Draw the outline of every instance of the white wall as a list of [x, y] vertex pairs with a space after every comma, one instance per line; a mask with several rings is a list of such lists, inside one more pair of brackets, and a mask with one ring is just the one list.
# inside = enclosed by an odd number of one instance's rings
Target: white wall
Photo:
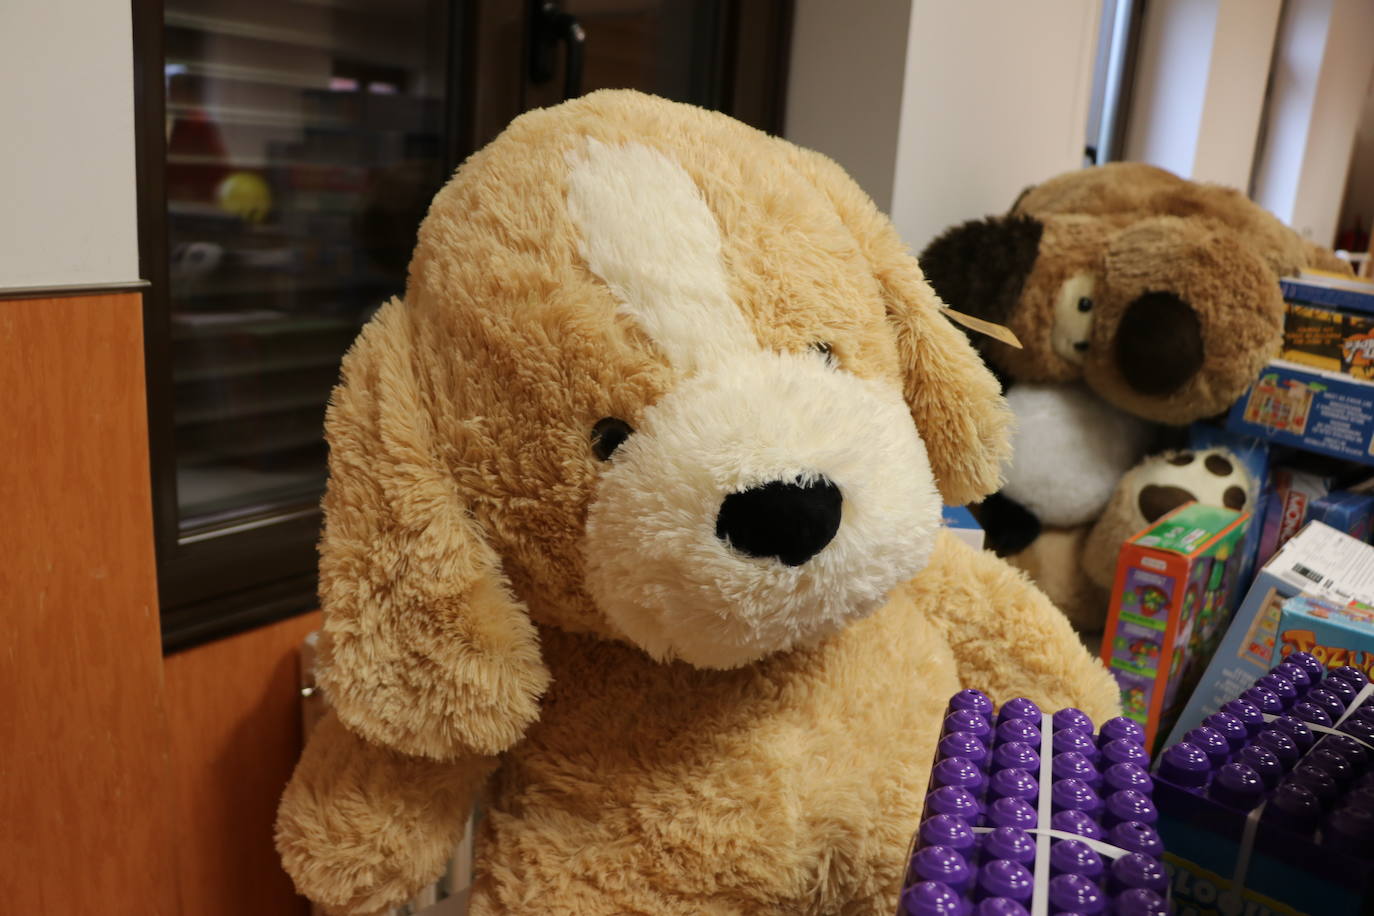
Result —
[[1026, 186], [1082, 166], [1100, 5], [1096, 0], [1024, 3], [1013, 0], [915, 0], [908, 36], [891, 216], [906, 241], [917, 251], [945, 228], [987, 214], [1005, 212]]
[[912, 0], [865, 0], [856, 4], [829, 0], [796, 0], [785, 123], [787, 138], [803, 146], [819, 150], [837, 160], [885, 211], [891, 207], [897, 134], [901, 111], [902, 83]]
[[893, 218], [908, 244], [917, 251], [946, 227], [1007, 209], [1025, 186], [1082, 165], [1100, 3], [1095, 0], [1026, 4], [1009, 0], [881, 0], [848, 4], [827, 0], [799, 0], [796, 11], [787, 114], [787, 138], [835, 157]]
[[1282, 0], [1153, 0], [1145, 8], [1123, 158], [1153, 163], [1183, 176], [1244, 189], [1249, 186], [1270, 63]]
[[1374, 65], [1374, 4], [1366, 0], [1290, 0], [1281, 29], [1275, 59], [1265, 144], [1255, 175], [1254, 198], [1307, 237], [1325, 245], [1333, 245], [1354, 141]]
[[131, 5], [117, 0], [0, 0], [0, 288], [116, 283], [138, 279], [134, 150]]
[[1357, 222], [1368, 232], [1374, 217], [1374, 79], [1371, 84], [1367, 92], [1354, 143], [1338, 229], [1342, 231], [1351, 227]]

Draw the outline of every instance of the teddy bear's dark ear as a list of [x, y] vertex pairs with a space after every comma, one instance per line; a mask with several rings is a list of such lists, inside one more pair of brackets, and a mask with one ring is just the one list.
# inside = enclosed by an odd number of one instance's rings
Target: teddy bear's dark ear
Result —
[[1023, 215], [1008, 215], [970, 221], [947, 230], [927, 245], [918, 259], [927, 280], [946, 304], [959, 311], [999, 324], [1008, 323], [1020, 298], [1023, 286], [1036, 261], [1043, 229], [1039, 220]]
[[536, 631], [523, 606], [509, 593], [497, 556], [484, 539], [452, 477], [438, 457], [432, 400], [423, 393], [413, 320], [402, 302], [392, 299], [364, 329], [343, 362], [342, 379], [331, 400], [326, 419], [330, 471], [320, 552], [320, 597], [325, 620], [319, 680], [343, 724], [363, 738], [414, 756], [445, 760], [472, 753], [495, 754], [513, 745], [538, 714], [538, 701], [550, 678], [539, 653]]
[[923, 277], [920, 266], [901, 240], [888, 218], [878, 211], [872, 201], [836, 163], [817, 153], [794, 148], [796, 165], [830, 201], [871, 267], [884, 296], [888, 321], [894, 333], [899, 358], [903, 366], [903, 391], [925, 446], [940, 493], [947, 504], [960, 505], [982, 499], [1001, 485], [1003, 461], [1009, 457], [1011, 414], [1001, 396], [1001, 387], [963, 334], [942, 313], [943, 304]]

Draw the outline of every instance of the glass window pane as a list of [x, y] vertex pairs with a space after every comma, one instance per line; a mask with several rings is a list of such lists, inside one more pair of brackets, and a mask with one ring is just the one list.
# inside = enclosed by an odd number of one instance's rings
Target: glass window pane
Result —
[[447, 46], [446, 4], [426, 0], [170, 0], [165, 11], [167, 191], [177, 483], [182, 533], [246, 516], [278, 513], [317, 502], [325, 478], [322, 413], [343, 352], [381, 301], [401, 293], [416, 226], [443, 177]]

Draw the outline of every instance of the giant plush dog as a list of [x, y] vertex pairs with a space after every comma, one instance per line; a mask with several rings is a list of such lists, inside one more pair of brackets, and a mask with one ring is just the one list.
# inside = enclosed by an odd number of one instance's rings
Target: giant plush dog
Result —
[[834, 163], [716, 114], [627, 92], [605, 92], [524, 116], [464, 165], [436, 199], [421, 230], [404, 300], [386, 304], [348, 354], [327, 418], [331, 468], [320, 569], [326, 635], [320, 678], [335, 711], [315, 732], [280, 805], [277, 845], [301, 892], [339, 913], [372, 913], [403, 899], [438, 873], [475, 796], [486, 799], [476, 850], [473, 913], [891, 913], [947, 697], [963, 686], [1115, 715], [1118, 691], [1051, 604], [1017, 572], [939, 532], [940, 502], [963, 503], [997, 488], [1008, 420], [996, 384], [938, 302], [886, 219]]

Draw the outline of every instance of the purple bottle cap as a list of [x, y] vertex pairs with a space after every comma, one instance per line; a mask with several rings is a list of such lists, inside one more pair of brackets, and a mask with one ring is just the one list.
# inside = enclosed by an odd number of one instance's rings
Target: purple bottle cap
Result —
[[1250, 701], [1243, 699], [1235, 699], [1223, 705], [1221, 711], [1226, 712], [1234, 716], [1244, 724], [1249, 734], [1254, 735], [1267, 726], [1260, 708]]
[[1370, 752], [1357, 741], [1346, 735], [1324, 735], [1318, 746], [1335, 750], [1350, 759], [1357, 770], [1362, 771], [1369, 765], [1371, 758]]
[[947, 846], [937, 845], [922, 847], [911, 858], [911, 871], [916, 881], [936, 881], [961, 891], [970, 887], [973, 877], [973, 870], [959, 852]]
[[931, 784], [940, 787], [964, 787], [977, 794], [981, 791], [986, 782], [987, 778], [979, 767], [967, 758], [951, 757], [940, 761], [933, 767], [931, 775]]
[[1004, 703], [998, 713], [998, 720], [999, 724], [1010, 719], [1028, 719], [1038, 726], [1043, 712], [1033, 701], [1023, 697], [1018, 697]]
[[1307, 652], [1295, 651], [1283, 657], [1284, 663], [1294, 664], [1304, 669], [1309, 676], [1311, 682], [1315, 683], [1323, 679], [1326, 674], [1326, 666], [1314, 656]]
[[927, 818], [939, 814], [946, 814], [962, 817], [971, 821], [984, 809], [974, 794], [961, 787], [948, 786], [934, 790], [926, 796], [924, 811]]
[[1098, 738], [1099, 744], [1104, 744], [1112, 740], [1121, 739], [1133, 740], [1143, 744], [1145, 739], [1145, 732], [1143, 727], [1135, 721], [1125, 716], [1120, 716], [1107, 720], [1101, 727]]
[[1261, 817], [1263, 822], [1270, 823], [1301, 833], [1312, 831], [1320, 815], [1321, 807], [1318, 798], [1309, 788], [1299, 784], [1285, 781], [1273, 793]]
[[1208, 757], [1212, 767], [1218, 767], [1226, 761], [1230, 754], [1230, 745], [1221, 733], [1207, 726], [1198, 726], [1185, 734], [1183, 740], [1201, 749]]
[[1141, 853], [1158, 858], [1163, 855], [1164, 845], [1155, 827], [1139, 822], [1123, 822], [1113, 827], [1108, 833], [1106, 841], [1125, 850]]
[[1052, 829], [1063, 832], [1076, 834], [1094, 839], [1102, 839], [1105, 835], [1103, 829], [1091, 816], [1080, 810], [1065, 810], [1052, 815], [1051, 822]]
[[1361, 850], [1367, 848], [1374, 839], [1374, 809], [1364, 806], [1348, 802], [1331, 813], [1324, 824], [1324, 842], [1350, 850]]
[[1153, 857], [1133, 852], [1117, 858], [1111, 865], [1110, 869], [1113, 885], [1120, 890], [1131, 888], [1146, 888], [1161, 894], [1166, 893], [1168, 886], [1168, 877], [1161, 862]]
[[987, 834], [984, 847], [984, 851], [987, 857], [993, 859], [1006, 859], [1029, 866], [1034, 862], [1036, 854], [1036, 841], [1026, 830], [1014, 827], [998, 827]]
[[1012, 718], [1002, 722], [997, 726], [995, 734], [998, 744], [1016, 741], [1027, 743], [1034, 747], [1039, 747], [1041, 740], [1041, 732], [1037, 724], [1038, 720]]
[[1321, 684], [1321, 688], [1337, 696], [1346, 707], [1353, 702], [1359, 691], [1353, 682], [1345, 678], [1327, 677]]
[[1008, 768], [1016, 768], [1029, 771], [1038, 772], [1039, 766], [1039, 756], [1029, 743], [1016, 741], [999, 744], [993, 754], [993, 769], [998, 770]]
[[1308, 763], [1326, 772], [1333, 778], [1337, 785], [1343, 788], [1349, 785], [1354, 779], [1356, 775], [1355, 765], [1343, 754], [1329, 746], [1323, 746], [1314, 750], [1304, 759], [1304, 763]]
[[1048, 894], [1052, 911], [1061, 914], [1069, 912], [1086, 916], [1105, 912], [1107, 905], [1107, 898], [1098, 885], [1080, 874], [1068, 873], [1054, 877], [1049, 881]]
[[1210, 774], [1212, 767], [1209, 757], [1202, 749], [1188, 742], [1181, 742], [1166, 749], [1160, 761], [1158, 775], [1164, 779], [1177, 785], [1189, 788], [1199, 787], [1205, 784]]
[[[1303, 699], [1304, 703], [1310, 704], [1320, 707], [1327, 715], [1333, 721], [1341, 717], [1353, 696], [1347, 698], [1341, 695], [1341, 688], [1333, 689], [1329, 686], [1313, 687]], [[1349, 686], [1348, 682], [1336, 680], [1344, 686]]]
[[1277, 756], [1285, 771], [1294, 766], [1300, 757], [1300, 753], [1297, 745], [1293, 738], [1279, 729], [1269, 728], [1259, 734], [1255, 739], [1256, 743], [1269, 749]]
[[1263, 780], [1253, 768], [1242, 762], [1230, 762], [1221, 767], [1209, 788], [1209, 795], [1219, 803], [1244, 811], [1248, 811], [1261, 801], [1265, 789]]
[[1288, 661], [1284, 661], [1272, 669], [1270, 673], [1283, 677], [1293, 683], [1300, 695], [1306, 691], [1312, 684], [1312, 678], [1308, 671], [1301, 666]]
[[1052, 717], [1053, 728], [1056, 732], [1066, 728], [1078, 728], [1091, 734], [1094, 729], [1094, 724], [1089, 716], [1081, 710], [1073, 707], [1065, 707], [1055, 712]]
[[1271, 722], [1271, 727], [1277, 728], [1287, 733], [1297, 744], [1300, 754], [1305, 753], [1315, 744], [1315, 737], [1306, 724], [1299, 719], [1291, 715], [1286, 715], [1278, 717]]
[[1153, 781], [1144, 767], [1129, 763], [1113, 764], [1106, 771], [1104, 780], [1105, 789], [1108, 793], [1125, 789], [1133, 789], [1149, 795], [1153, 790]]
[[1299, 763], [1287, 777], [1286, 782], [1304, 786], [1315, 795], [1322, 806], [1326, 807], [1333, 803], [1340, 793], [1336, 780], [1329, 773], [1309, 762], [1305, 761]]
[[989, 783], [990, 797], [994, 799], [1007, 798], [1025, 799], [1029, 804], [1039, 797], [1039, 788], [1037, 780], [1026, 770], [1015, 768], [1009, 768], [994, 772]]
[[966, 689], [958, 692], [951, 699], [949, 703], [949, 711], [960, 710], [970, 710], [990, 719], [993, 713], [993, 704], [986, 694], [976, 689]]
[[1366, 743], [1374, 743], [1374, 722], [1369, 719], [1350, 717], [1343, 722], [1336, 728]]
[[925, 881], [908, 888], [902, 895], [902, 905], [907, 916], [966, 916], [971, 911], [968, 902], [952, 888], [939, 882]]
[[1078, 810], [1095, 817], [1103, 808], [1103, 802], [1087, 783], [1077, 779], [1069, 778], [1056, 781], [1051, 788], [1051, 798], [1054, 811]]
[[1033, 890], [1033, 874], [1020, 863], [1004, 859], [997, 859], [986, 863], [980, 870], [978, 884], [981, 891], [987, 896], [994, 897], [1003, 896], [1024, 904], [1030, 900]]
[[1058, 754], [1072, 751], [1081, 753], [1091, 761], [1095, 762], [1099, 757], [1099, 753], [1090, 733], [1076, 728], [1067, 728], [1054, 732], [1052, 745], [1054, 754]]
[[1057, 840], [1051, 845], [1050, 860], [1053, 875], [1071, 873], [1091, 878], [1095, 878], [1103, 873], [1104, 867], [1101, 857], [1087, 844], [1077, 840]]
[[1243, 748], [1236, 756], [1237, 760], [1248, 765], [1258, 773], [1264, 782], [1266, 790], [1270, 790], [1278, 784], [1283, 772], [1283, 767], [1278, 757], [1269, 749], [1260, 745], [1252, 744]]
[[961, 817], [945, 814], [938, 814], [925, 820], [919, 828], [919, 838], [922, 846], [944, 846], [954, 849], [967, 857], [975, 844], [975, 837], [970, 823]]
[[1359, 669], [1349, 665], [1345, 665], [1334, 669], [1329, 672], [1329, 677], [1337, 677], [1348, 681], [1355, 687], [1357, 691], [1362, 689], [1369, 684], [1369, 678]]
[[956, 710], [945, 717], [942, 731], [942, 735], [947, 735], [963, 732], [972, 734], [985, 744], [990, 744], [992, 731], [988, 721], [982, 716], [970, 710]]
[[1255, 685], [1259, 687], [1267, 688], [1276, 694], [1285, 710], [1291, 707], [1298, 699], [1298, 691], [1293, 682], [1279, 675], [1270, 673], [1262, 676], [1256, 680]]
[[1267, 687], [1258, 684], [1242, 692], [1241, 698], [1250, 702], [1259, 708], [1261, 712], [1276, 715], [1282, 714], [1285, 710], [1283, 702], [1279, 696]]
[[1106, 743], [1102, 747], [1101, 752], [1104, 765], [1123, 763], [1130, 763], [1145, 767], [1149, 766], [1149, 756], [1144, 747], [1141, 743], [1131, 739], [1116, 739]]
[[1169, 911], [1167, 902], [1160, 894], [1145, 888], [1134, 888], [1127, 890], [1116, 896], [1114, 905], [1117, 916], [1168, 916]]
[[1077, 778], [1086, 782], [1096, 790], [1102, 783], [1102, 776], [1089, 760], [1081, 753], [1074, 751], [1054, 755], [1052, 762], [1052, 778], [1056, 780], [1067, 778]]
[[987, 818], [993, 826], [1007, 826], [1025, 829], [1036, 827], [1037, 817], [1036, 809], [1024, 800], [1016, 798], [1003, 798], [995, 801], [988, 807]]
[[1203, 725], [1214, 729], [1226, 739], [1232, 752], [1238, 751], [1245, 743], [1249, 733], [1242, 721], [1232, 714], [1223, 711], [1219, 711], [1203, 719]]
[[989, 897], [978, 904], [974, 916], [1029, 916], [1028, 910], [1019, 903], [1006, 897]]
[[1111, 794], [1106, 801], [1105, 823], [1109, 828], [1120, 823], [1134, 821], [1152, 825], [1158, 821], [1158, 813], [1149, 796], [1136, 790], [1126, 789]]
[[938, 757], [942, 759], [957, 757], [968, 759], [981, 769], [986, 769], [989, 763], [990, 755], [987, 748], [977, 736], [967, 732], [955, 732], [945, 736], [940, 740], [937, 751]]
[[1334, 722], [1327, 710], [1316, 704], [1305, 700], [1294, 705], [1291, 711], [1293, 716], [1307, 723], [1314, 724], [1329, 728]]

